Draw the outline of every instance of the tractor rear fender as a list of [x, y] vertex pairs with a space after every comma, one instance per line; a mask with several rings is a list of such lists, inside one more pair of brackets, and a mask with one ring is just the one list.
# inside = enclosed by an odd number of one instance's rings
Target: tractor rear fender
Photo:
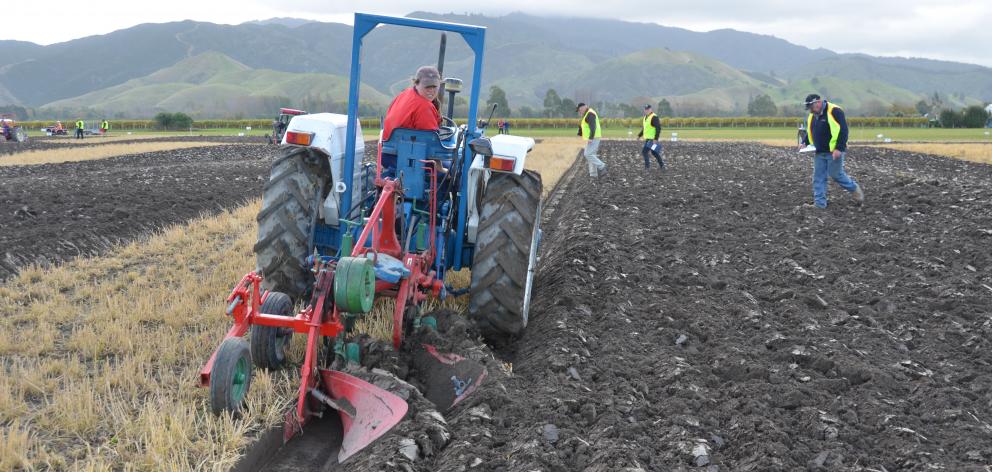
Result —
[[356, 123], [356, 136], [351, 183], [350, 188], [343, 169], [347, 128], [347, 115], [327, 113], [318, 113], [294, 116], [287, 127], [281, 144], [293, 144], [291, 132], [309, 136], [309, 147], [319, 150], [330, 159], [330, 167], [333, 180], [331, 190], [322, 205], [320, 215], [325, 224], [337, 227], [341, 212], [339, 206], [341, 193], [351, 192], [351, 202], [361, 201], [361, 190], [362, 165], [365, 150], [360, 123]]
[[[533, 138], [520, 136], [508, 135], [498, 135], [488, 138], [491, 144], [493, 156], [497, 157], [513, 159], [514, 163], [512, 173], [519, 175], [523, 173], [527, 153], [533, 149], [535, 142]], [[479, 169], [486, 169], [484, 156], [477, 154], [474, 158], [471, 167], [472, 170]]]
[[[466, 238], [469, 243], [476, 243], [481, 209], [479, 204], [493, 170], [486, 168], [484, 155], [476, 154], [469, 169], [468, 180], [467, 203]], [[534, 138], [510, 135], [497, 135], [489, 138], [494, 156], [508, 157], [514, 159], [513, 173], [520, 176], [523, 172], [527, 153], [533, 149], [535, 143]]]

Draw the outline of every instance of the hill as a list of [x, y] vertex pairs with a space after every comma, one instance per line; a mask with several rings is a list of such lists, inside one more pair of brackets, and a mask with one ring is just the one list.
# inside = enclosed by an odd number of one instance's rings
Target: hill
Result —
[[[197, 118], [221, 116], [267, 116], [280, 106], [293, 106], [324, 105], [331, 109], [347, 92], [347, 78], [328, 74], [303, 74], [251, 68], [221, 53], [207, 52], [192, 57], [142, 78], [73, 98], [61, 100], [44, 105], [42, 109], [57, 115], [71, 114], [79, 110], [89, 110], [101, 116], [149, 117], [158, 112], [181, 110]], [[362, 86], [362, 100], [372, 106], [380, 107], [389, 102], [386, 96], [367, 86]]]
[[[992, 69], [975, 65], [915, 58], [884, 58], [801, 47], [775, 37], [731, 30], [697, 32], [654, 24], [614, 20], [542, 17], [518, 13], [497, 17], [416, 12], [411, 17], [480, 25], [488, 28], [483, 90], [495, 85], [505, 89], [512, 109], [526, 105], [540, 110], [545, 92], [552, 87], [563, 97], [624, 101], [642, 97], [669, 98], [676, 102], [732, 112], [754, 94], [767, 93], [782, 105], [793, 104], [811, 90], [827, 91], [835, 99], [842, 99], [852, 112], [894, 103], [911, 104], [936, 92], [954, 106], [992, 100]], [[48, 46], [0, 40], [0, 104], [59, 107], [82, 106], [146, 113], [159, 106], [197, 102], [200, 93], [187, 89], [200, 88], [218, 97], [217, 107], [196, 107], [192, 112], [207, 113], [229, 108], [242, 79], [254, 84], [243, 91], [250, 100], [282, 96], [299, 101], [318, 90], [296, 79], [315, 80], [328, 90], [338, 90], [349, 67], [352, 29], [349, 25], [282, 18], [235, 25], [222, 25], [190, 21], [143, 25]], [[380, 101], [407, 86], [409, 77], [418, 66], [437, 62], [438, 32], [384, 26], [366, 37], [363, 82], [377, 93]], [[456, 35], [448, 40], [445, 75], [470, 78], [471, 51]], [[244, 70], [210, 69], [188, 62], [207, 53], [218, 54], [232, 61], [222, 66]], [[274, 72], [286, 73], [276, 80], [296, 82], [298, 89], [284, 92], [259, 90], [265, 80], [275, 80]], [[238, 78], [211, 82], [207, 78], [229, 72]], [[328, 98], [339, 103], [347, 99], [344, 93]], [[233, 113], [252, 114], [255, 106]], [[177, 77], [152, 77], [164, 71]], [[180, 92], [181, 101], [165, 101]]]

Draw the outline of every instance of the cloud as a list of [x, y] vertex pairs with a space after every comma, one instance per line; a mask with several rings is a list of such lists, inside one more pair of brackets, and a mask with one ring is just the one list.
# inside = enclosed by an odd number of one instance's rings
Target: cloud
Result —
[[[937, 59], [966, 61], [992, 66], [992, 58], [984, 53], [985, 45], [992, 44], [992, 3], [985, 1], [886, 0], [867, 2], [860, 0], [834, 0], [824, 3], [789, 0], [771, 0], [760, 2], [746, 2], [722, 0], [698, 0], [677, 5], [639, 0], [613, 0], [606, 2], [504, 0], [473, 5], [470, 12], [499, 15], [520, 11], [536, 15], [595, 17], [654, 23], [700, 31], [729, 28], [761, 34], [770, 34], [810, 48], [825, 48], [840, 52], [861, 52], [875, 55], [927, 57]], [[314, 1], [293, 2], [295, 7], [316, 15], [332, 14], [349, 15], [353, 12], [351, 3]], [[383, 14], [407, 14], [412, 6], [406, 1], [379, 0], [362, 2], [361, 10]], [[416, 10], [462, 13], [449, 2], [422, 0], [416, 3]]]
[[634, 0], [612, 0], [608, 2], [581, 2], [574, 0], [506, 0], [473, 4], [469, 7], [438, 0], [419, 0], [415, 3], [395, 0], [365, 0], [358, 2], [339, 0], [286, 0], [275, 5], [269, 0], [237, 0], [146, 2], [103, 0], [99, 9], [48, 8], [42, 9], [19, 8], [5, 13], [5, 27], [0, 33], [6, 39], [22, 39], [47, 44], [93, 34], [100, 34], [146, 22], [162, 22], [189, 19], [229, 24], [274, 17], [295, 17], [326, 21], [350, 23], [356, 8], [369, 13], [403, 15], [415, 10], [443, 13], [479, 13], [501, 15], [519, 11], [534, 15], [610, 18], [641, 22], [651, 22], [699, 31], [727, 28], [776, 36], [794, 43], [813, 48], [821, 47], [840, 52], [861, 52], [877, 55], [913, 56], [972, 62], [992, 66], [992, 58], [984, 52], [992, 40], [992, 2], [975, 0], [882, 0], [867, 2], [860, 0], [834, 0], [827, 2], [772, 0], [749, 2], [722, 0], [698, 0], [680, 3]]

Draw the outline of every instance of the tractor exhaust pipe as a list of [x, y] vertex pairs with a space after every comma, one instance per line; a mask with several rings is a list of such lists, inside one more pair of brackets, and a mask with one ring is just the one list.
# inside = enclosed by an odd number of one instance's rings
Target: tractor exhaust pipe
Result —
[[441, 80], [437, 96], [438, 100], [438, 109], [441, 111], [444, 100], [445, 83], [444, 82], [444, 61], [446, 49], [446, 33], [442, 33], [440, 41], [439, 52], [437, 67]]

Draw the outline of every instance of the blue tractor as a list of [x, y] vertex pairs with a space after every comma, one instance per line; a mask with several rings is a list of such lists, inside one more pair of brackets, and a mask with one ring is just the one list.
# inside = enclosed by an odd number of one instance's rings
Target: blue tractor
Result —
[[[490, 341], [504, 342], [520, 335], [527, 325], [540, 236], [542, 185], [540, 175], [523, 169], [526, 155], [535, 146], [532, 138], [507, 135], [485, 137], [486, 122], [477, 117], [486, 28], [417, 19], [355, 14], [348, 115], [322, 113], [293, 116], [282, 138], [282, 155], [274, 161], [258, 216], [257, 271], [246, 275], [230, 295], [228, 313], [235, 323], [200, 375], [201, 385], [210, 387], [213, 410], [239, 413], [251, 376], [251, 366], [273, 369], [286, 365], [289, 340], [293, 333], [308, 334], [307, 352], [301, 371], [302, 383], [295, 413], [287, 416], [287, 438], [318, 412], [315, 405], [339, 410], [346, 428], [344, 458], [386, 432], [406, 412], [406, 404], [384, 391], [341, 372], [336, 366], [357, 360], [359, 349], [352, 332], [355, 318], [370, 312], [376, 296], [394, 298], [392, 342], [397, 349], [413, 328], [435, 323], [419, 310], [430, 294], [442, 299], [453, 292], [446, 282], [448, 272], [471, 268], [469, 316]], [[459, 34], [474, 53], [467, 119], [460, 124], [452, 117], [455, 95], [461, 92], [462, 80], [452, 78], [443, 80], [448, 104], [439, 131], [396, 129], [388, 141], [377, 143], [373, 159], [367, 159], [358, 115], [363, 39], [379, 25], [397, 25]], [[333, 339], [333, 356], [319, 356], [320, 337]], [[305, 309], [294, 315], [293, 305], [309, 301]], [[383, 155], [396, 166], [382, 169]]]

